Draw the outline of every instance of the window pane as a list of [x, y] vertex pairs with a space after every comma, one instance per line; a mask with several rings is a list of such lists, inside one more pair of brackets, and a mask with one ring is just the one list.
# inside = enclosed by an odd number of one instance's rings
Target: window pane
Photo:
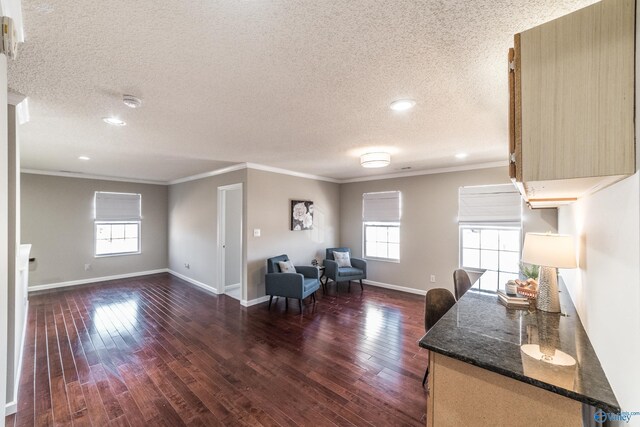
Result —
[[498, 262], [498, 251], [488, 250], [481, 250], [481, 258], [480, 267], [484, 269], [497, 270], [499, 265]]
[[110, 249], [111, 243], [107, 240], [97, 240], [96, 243], [96, 254], [99, 255], [110, 253]]
[[387, 251], [387, 244], [383, 242], [378, 242], [377, 244], [376, 242], [377, 249], [376, 247], [377, 256], [380, 257], [385, 258], [388, 256]]
[[462, 229], [462, 241], [463, 247], [468, 248], [479, 248], [480, 242], [480, 234], [479, 230], [467, 229]]
[[138, 250], [138, 241], [137, 237], [132, 239], [125, 239], [124, 238], [122, 247], [123, 251], [128, 252], [137, 252]]
[[111, 231], [111, 226], [108, 224], [98, 224], [96, 227], [96, 238], [99, 239], [110, 239]]
[[389, 253], [388, 254], [389, 258], [394, 259], [399, 259], [399, 249], [400, 245], [392, 243], [388, 245], [388, 249]]
[[137, 238], [138, 236], [138, 231], [139, 227], [138, 224], [126, 224], [125, 227], [125, 237], [128, 238]]
[[387, 227], [376, 227], [377, 230], [376, 241], [381, 242], [386, 242], [387, 240]]
[[366, 245], [366, 256], [373, 257], [377, 257], [376, 246], [375, 242], [367, 242]]
[[481, 249], [491, 249], [498, 250], [498, 237], [499, 233], [498, 230], [484, 229], [481, 232]]
[[124, 233], [125, 225], [123, 224], [113, 224], [111, 225], [112, 235], [112, 239], [123, 239], [124, 237]]
[[519, 273], [519, 259], [520, 257], [518, 252], [512, 252], [500, 251], [500, 271], [514, 273]]
[[462, 266], [466, 267], [475, 268], [480, 268], [480, 251], [476, 249], [463, 249]]
[[480, 285], [481, 289], [491, 291], [497, 291], [498, 287], [498, 272], [489, 270], [487, 270], [481, 277], [480, 281]]
[[399, 243], [400, 240], [399, 227], [389, 227], [388, 230], [388, 236], [389, 242], [394, 243]]
[[376, 232], [376, 228], [372, 226], [366, 226], [366, 241], [369, 242], [375, 241]]
[[499, 230], [500, 248], [501, 250], [505, 250], [519, 252], [520, 250], [520, 230]]

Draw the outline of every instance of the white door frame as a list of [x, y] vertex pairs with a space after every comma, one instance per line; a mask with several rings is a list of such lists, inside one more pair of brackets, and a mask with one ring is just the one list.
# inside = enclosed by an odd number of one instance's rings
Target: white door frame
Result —
[[[218, 278], [216, 290], [219, 295], [225, 293], [225, 252], [224, 248], [225, 238], [225, 229], [226, 191], [240, 190], [243, 199], [243, 183], [238, 183], [217, 187], [217, 250]], [[242, 268], [243, 264], [242, 258], [240, 263], [241, 267], [240, 275], [241, 289], [241, 300], [245, 298], [246, 292]], [[240, 225], [241, 233], [240, 240], [241, 248], [241, 254], [244, 250], [243, 243], [243, 212], [241, 212]], [[241, 204], [242, 211], [244, 210], [244, 206]]]

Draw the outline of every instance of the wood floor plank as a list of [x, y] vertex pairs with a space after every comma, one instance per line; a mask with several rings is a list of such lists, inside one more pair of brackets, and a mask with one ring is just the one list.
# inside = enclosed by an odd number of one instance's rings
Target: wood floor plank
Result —
[[316, 304], [307, 298], [301, 313], [294, 303], [287, 312], [283, 301], [274, 304], [269, 312], [266, 303], [246, 308], [227, 295], [214, 296], [166, 273], [111, 281], [30, 295], [30, 306], [17, 413], [4, 421], [15, 427], [56, 425], [95, 426], [287, 426], [308, 425], [319, 426], [424, 425], [426, 392], [420, 387], [427, 354], [416, 345], [423, 332], [423, 297], [373, 287], [353, 287], [351, 293], [330, 286], [329, 295], [318, 295]]

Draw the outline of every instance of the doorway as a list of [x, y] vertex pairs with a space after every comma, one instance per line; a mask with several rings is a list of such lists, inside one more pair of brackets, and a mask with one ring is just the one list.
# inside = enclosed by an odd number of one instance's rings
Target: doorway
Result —
[[240, 301], [244, 293], [242, 275], [242, 228], [243, 206], [243, 190], [242, 183], [218, 187], [218, 262], [219, 272], [218, 291]]

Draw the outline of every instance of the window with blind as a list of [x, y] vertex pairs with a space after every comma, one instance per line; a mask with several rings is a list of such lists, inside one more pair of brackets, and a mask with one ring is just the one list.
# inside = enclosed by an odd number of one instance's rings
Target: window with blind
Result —
[[401, 207], [401, 195], [399, 191], [391, 191], [387, 192], [363, 193], [363, 251], [365, 258], [398, 261], [400, 258], [400, 229]]
[[140, 230], [141, 226], [141, 195], [132, 193], [95, 192], [94, 238], [95, 242], [95, 256], [109, 256], [141, 253], [141, 248]]
[[500, 288], [509, 280], [518, 278], [521, 249], [521, 228], [522, 206], [521, 197], [512, 184], [483, 186], [465, 187], [459, 188], [459, 209], [458, 218], [460, 234], [460, 267], [467, 269], [483, 269], [487, 271], [482, 275], [479, 285], [481, 290], [495, 291]]

